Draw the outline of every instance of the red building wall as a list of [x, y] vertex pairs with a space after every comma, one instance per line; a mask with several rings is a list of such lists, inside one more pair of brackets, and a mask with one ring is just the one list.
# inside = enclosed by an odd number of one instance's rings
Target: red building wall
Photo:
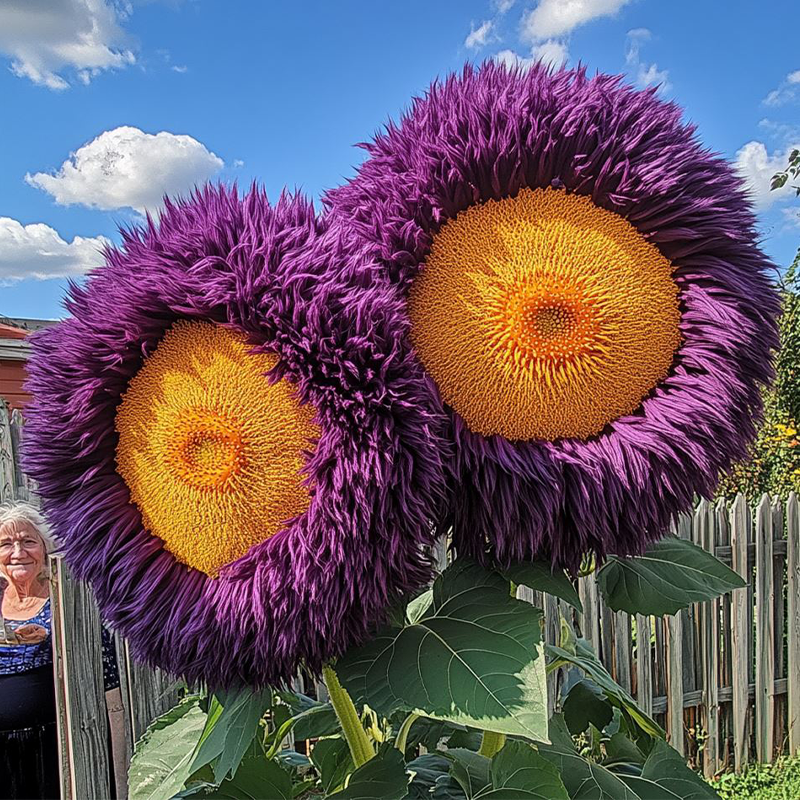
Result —
[[21, 408], [29, 401], [29, 395], [23, 391], [23, 383], [25, 379], [25, 362], [17, 360], [10, 360], [0, 359], [0, 396], [8, 402], [12, 409]]

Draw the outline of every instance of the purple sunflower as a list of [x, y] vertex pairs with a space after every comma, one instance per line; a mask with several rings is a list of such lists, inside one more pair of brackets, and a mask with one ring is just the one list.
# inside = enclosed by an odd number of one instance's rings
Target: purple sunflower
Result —
[[331, 225], [347, 232], [384, 278], [385, 302], [404, 303], [398, 324], [414, 347], [440, 409], [448, 418], [453, 451], [450, 520], [457, 552], [483, 560], [487, 552], [499, 563], [542, 557], [575, 571], [583, 554], [633, 554], [664, 533], [678, 513], [691, 507], [695, 495], [711, 496], [720, 473], [745, 456], [762, 408], [761, 388], [772, 379], [771, 352], [777, 345], [778, 296], [767, 273], [773, 268], [758, 247], [749, 201], [728, 164], [701, 146], [677, 105], [658, 100], [654, 90], [636, 91], [614, 76], [587, 77], [585, 70], [550, 72], [538, 65], [525, 73], [489, 63], [433, 85], [402, 118], [365, 146], [369, 155], [353, 180], [326, 195]]
[[66, 303], [71, 317], [35, 337], [29, 384], [33, 396], [26, 427], [26, 462], [74, 573], [91, 583], [104, 617], [130, 641], [136, 654], [167, 670], [215, 686], [285, 682], [303, 665], [313, 671], [368, 635], [388, 606], [430, 579], [425, 547], [434, 537], [433, 517], [445, 490], [439, 418], [423, 373], [395, 322], [400, 310], [366, 268], [333, 273], [327, 265], [342, 261], [340, 236], [326, 227], [303, 198], [283, 196], [273, 208], [257, 188], [241, 199], [235, 190], [207, 188], [186, 200], [166, 203], [159, 220], [123, 232], [122, 246], [105, 251], [106, 265], [92, 274], [84, 287], [72, 286]]

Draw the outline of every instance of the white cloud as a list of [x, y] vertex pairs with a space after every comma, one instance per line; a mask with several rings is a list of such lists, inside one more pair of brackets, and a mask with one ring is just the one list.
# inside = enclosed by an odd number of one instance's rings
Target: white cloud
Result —
[[614, 15], [631, 0], [539, 0], [537, 5], [522, 18], [522, 36], [524, 40], [535, 42], [565, 36], [577, 27], [597, 18]]
[[626, 63], [633, 75], [635, 84], [642, 88], [652, 85], [657, 85], [659, 93], [666, 93], [671, 88], [668, 71], [659, 69], [657, 64], [643, 62], [641, 58], [641, 49], [643, 44], [652, 38], [651, 32], [645, 28], [638, 28], [629, 31], [627, 35], [625, 57]]
[[0, 52], [11, 58], [11, 70], [18, 76], [55, 90], [67, 89], [70, 83], [63, 73], [67, 70], [83, 83], [87, 83], [95, 76], [105, 70], [123, 67], [135, 63], [135, 56], [126, 44], [128, 38], [119, 23], [122, 16], [115, 5], [105, 0], [1, 0], [0, 5]]
[[509, 69], [513, 68], [528, 69], [535, 62], [535, 58], [527, 58], [519, 55], [514, 51], [509, 49], [505, 49], [492, 56], [495, 61], [503, 64]]
[[505, 49], [493, 55], [493, 59], [497, 62], [504, 64], [507, 68], [518, 68], [526, 71], [539, 60], [547, 66], [556, 68], [567, 62], [569, 55], [566, 44], [554, 40], [550, 40], [532, 48], [530, 56], [524, 56], [511, 49]]
[[764, 143], [757, 141], [749, 141], [736, 154], [734, 165], [736, 170], [744, 180], [753, 201], [758, 208], [763, 210], [772, 206], [775, 202], [793, 195], [794, 191], [788, 183], [782, 189], [770, 190], [772, 176], [786, 167], [788, 156], [792, 149], [800, 148], [800, 144], [794, 144], [785, 149], [769, 153]]
[[12, 218], [0, 217], [0, 282], [8, 282], [26, 279], [47, 279], [81, 275], [102, 263], [101, 251], [104, 245], [110, 244], [109, 240], [102, 236], [87, 238], [77, 236], [70, 242], [64, 240], [53, 228], [41, 223], [24, 225]]
[[800, 95], [800, 70], [796, 70], [788, 73], [778, 88], [770, 92], [762, 101], [765, 105], [774, 107], [783, 105], [797, 100]]
[[508, 12], [515, 4], [516, 0], [493, 0], [493, 5], [497, 12], [502, 15]]
[[182, 74], [184, 74], [188, 71], [188, 67], [184, 65], [173, 65], [171, 68], [172, 71]]
[[465, 47], [469, 49], [476, 49], [485, 46], [493, 30], [494, 24], [491, 20], [484, 21], [477, 29], [471, 24], [471, 29], [464, 42]]
[[26, 175], [26, 182], [51, 194], [59, 205], [79, 204], [103, 210], [111, 210], [129, 207], [141, 212], [147, 209], [153, 210], [160, 206], [164, 194], [186, 193], [196, 184], [205, 182], [224, 166], [224, 161], [191, 136], [164, 132], [149, 134], [134, 127], [123, 126], [103, 133], [74, 152], [54, 174], [42, 172]]
[[533, 48], [532, 55], [534, 60], [540, 61], [546, 65], [556, 68], [561, 66], [568, 60], [569, 56], [567, 45], [556, 40], [548, 40]]

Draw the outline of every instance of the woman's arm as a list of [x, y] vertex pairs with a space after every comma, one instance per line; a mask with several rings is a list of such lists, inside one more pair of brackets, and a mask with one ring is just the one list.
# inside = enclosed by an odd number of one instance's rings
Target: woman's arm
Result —
[[117, 800], [125, 800], [127, 796], [127, 760], [124, 712], [120, 688], [118, 687], [105, 692], [110, 732], [114, 774], [117, 792], [116, 796]]

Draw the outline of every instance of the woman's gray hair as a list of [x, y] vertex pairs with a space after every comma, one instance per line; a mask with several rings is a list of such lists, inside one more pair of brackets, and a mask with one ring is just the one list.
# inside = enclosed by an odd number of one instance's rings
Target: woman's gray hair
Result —
[[29, 503], [20, 501], [0, 504], [0, 530], [8, 523], [27, 523], [34, 529], [44, 545], [45, 555], [43, 567], [43, 577], [48, 576], [47, 556], [57, 550], [57, 545], [51, 533], [49, 525], [39, 510]]

